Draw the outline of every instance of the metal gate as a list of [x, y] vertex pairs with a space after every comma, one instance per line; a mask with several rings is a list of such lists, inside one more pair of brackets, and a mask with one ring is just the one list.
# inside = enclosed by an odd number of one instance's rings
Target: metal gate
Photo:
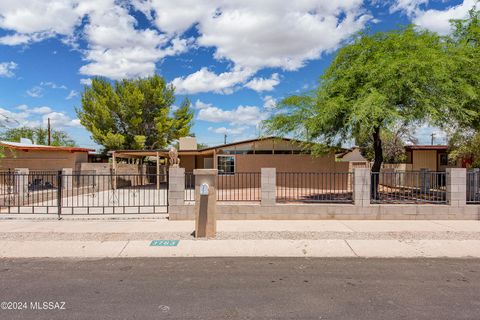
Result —
[[2, 171], [0, 175], [0, 213], [58, 214], [58, 216], [72, 214], [137, 214], [166, 213], [168, 206], [168, 173], [158, 174], [100, 174], [84, 172], [75, 172], [67, 174], [57, 171], [30, 172], [29, 174], [23, 174], [11, 171]]

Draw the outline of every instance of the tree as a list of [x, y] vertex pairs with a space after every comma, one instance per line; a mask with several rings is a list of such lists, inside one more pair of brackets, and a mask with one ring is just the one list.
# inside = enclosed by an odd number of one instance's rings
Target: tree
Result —
[[451, 118], [463, 118], [466, 122], [473, 114], [465, 114], [462, 105], [457, 104], [461, 91], [457, 88], [458, 82], [452, 72], [456, 65], [449, 48], [448, 43], [434, 33], [409, 26], [398, 30], [370, 35], [362, 34], [350, 44], [339, 50], [334, 60], [322, 76], [318, 89], [309, 95], [287, 97], [279, 105], [280, 111], [266, 122], [266, 126], [271, 132], [282, 133], [292, 133], [307, 141], [317, 141], [327, 145], [338, 145], [347, 140], [354, 140], [361, 137], [370, 136], [373, 143], [374, 155], [373, 172], [379, 172], [384, 158], [382, 144], [382, 131], [391, 129], [400, 124], [409, 126], [425, 122], [441, 125]]
[[[391, 129], [385, 129], [381, 131], [382, 150], [385, 163], [404, 163], [406, 160], [405, 147], [405, 143], [408, 142], [412, 144], [416, 144], [419, 142], [414, 135], [415, 131], [415, 128], [403, 125], [398, 125]], [[371, 162], [374, 158], [374, 152], [372, 136], [363, 137], [357, 138], [356, 142], [359, 146], [363, 155]]]
[[459, 161], [467, 160], [473, 168], [480, 168], [480, 133], [473, 130], [463, 130], [461, 131], [457, 131], [452, 134], [449, 139], [449, 160], [456, 164]]
[[113, 84], [101, 78], [93, 78], [91, 87], [86, 87], [82, 95], [82, 107], [76, 110], [81, 123], [92, 135], [93, 140], [99, 144], [104, 146], [106, 150], [119, 149], [153, 149], [164, 148], [172, 141], [189, 134], [192, 123], [193, 113], [190, 108], [190, 101], [186, 98], [178, 108], [172, 112], [172, 107], [175, 100], [174, 87], [167, 84], [162, 77], [156, 75], [145, 79], [129, 80], [122, 80]]
[[[26, 138], [30, 139], [33, 143], [41, 145], [48, 145], [48, 130], [41, 127], [37, 127], [33, 128], [29, 127], [20, 127], [18, 128], [12, 128], [7, 130], [0, 135], [0, 138], [3, 140], [15, 142], [20, 142], [20, 138]], [[52, 130], [51, 135], [51, 146], [75, 146], [76, 144], [74, 140], [65, 132], [60, 130]]]

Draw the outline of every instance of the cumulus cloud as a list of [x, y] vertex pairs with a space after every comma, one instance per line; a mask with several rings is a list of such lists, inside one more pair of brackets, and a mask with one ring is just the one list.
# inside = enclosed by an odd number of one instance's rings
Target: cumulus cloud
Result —
[[227, 128], [225, 127], [217, 127], [219, 128], [210, 127], [209, 126], [208, 131], [219, 134], [226, 135], [224, 134], [231, 135], [238, 135], [243, 133], [247, 128], [248, 127], [242, 126], [240, 127]]
[[[32, 113], [43, 114], [51, 113], [52, 111], [53, 110], [49, 107], [47, 106], [43, 106], [41, 107], [36, 107], [31, 109], [31, 111]], [[27, 111], [29, 110], [28, 106], [24, 105], [23, 106], [25, 107], [21, 108], [25, 111]], [[18, 108], [21, 106], [17, 107]]]
[[59, 85], [53, 82], [47, 81], [49, 82], [41, 82], [40, 85], [44, 87], [48, 87], [54, 89], [62, 89], [67, 90], [67, 87], [64, 85]]
[[451, 32], [450, 19], [462, 19], [468, 17], [468, 12], [475, 4], [478, 0], [464, 0], [462, 3], [455, 6], [451, 6], [443, 10], [439, 10], [433, 9], [425, 10], [421, 8], [421, 5], [427, 3], [427, 0], [397, 0], [391, 8], [392, 11], [403, 11], [411, 17], [413, 23], [418, 26], [438, 33], [444, 35], [445, 35]]
[[45, 127], [48, 123], [48, 119], [50, 119], [50, 121], [51, 125], [57, 128], [74, 127], [81, 127], [81, 125], [79, 119], [73, 119], [69, 117], [69, 116], [62, 112], [58, 112], [52, 111], [54, 112], [47, 113], [42, 116], [42, 122]]
[[274, 73], [270, 78], [254, 78], [245, 84], [245, 87], [247, 87], [253, 90], [258, 92], [265, 91], [272, 91], [276, 85], [278, 85], [280, 82], [278, 73]]
[[263, 103], [264, 103], [263, 107], [268, 110], [271, 110], [275, 108], [277, 103], [276, 99], [271, 96], [268, 95], [263, 98]]
[[267, 114], [262, 112], [258, 107], [254, 106], [243, 106], [241, 105], [231, 110], [224, 110], [214, 106], [211, 104], [199, 110], [197, 117], [198, 120], [217, 123], [226, 122], [234, 126], [252, 126], [257, 125], [263, 120], [267, 118]]
[[216, 74], [205, 67], [200, 69], [200, 70], [185, 77], [177, 77], [170, 83], [175, 86], [177, 93], [184, 94], [191, 94], [203, 92], [213, 92], [227, 94], [233, 93], [235, 86], [245, 82], [249, 77], [253, 75], [253, 71], [250, 69], [235, 68], [231, 71]]
[[9, 62], [4, 62], [0, 63], [0, 77], [13, 77], [14, 75], [14, 71], [17, 67], [18, 66], [15, 62], [11, 61]]
[[[80, 50], [86, 63], [80, 69], [80, 73], [89, 76], [99, 75], [113, 79], [142, 77], [155, 72], [155, 64], [167, 56], [177, 55], [186, 51], [192, 46], [201, 46], [214, 49], [214, 59], [231, 61], [236, 67], [222, 76], [207, 69], [202, 69], [184, 79], [176, 78], [180, 88], [186, 92], [205, 92], [204, 84], [197, 87], [187, 81], [196, 77], [217, 79], [226, 83], [214, 87], [215, 92], [229, 93], [238, 84], [242, 84], [249, 79], [242, 73], [256, 71], [266, 67], [276, 67], [286, 70], [296, 70], [310, 60], [319, 58], [322, 54], [334, 50], [354, 33], [363, 28], [372, 17], [365, 9], [362, 0], [337, 0], [323, 1], [313, 0], [291, 1], [216, 0], [208, 1], [186, 0], [140, 0], [126, 1], [104, 0], [19, 0], [0, 2], [0, 27], [7, 31], [0, 39], [0, 44], [13, 45], [23, 45], [58, 36], [64, 43], [76, 47], [79, 43], [78, 39], [86, 40], [86, 48]], [[132, 12], [132, 8], [143, 12], [155, 27], [141, 28]], [[181, 38], [190, 27], [196, 27], [197, 39]], [[181, 79], [187, 82], [183, 88]]]
[[72, 118], [63, 112], [55, 111], [50, 107], [47, 106], [33, 107], [23, 104], [15, 107], [19, 112], [13, 111], [0, 107], [0, 123], [6, 127], [11, 128], [23, 126], [31, 127], [42, 126], [46, 126], [49, 118], [51, 119], [51, 124], [58, 128], [77, 127], [81, 127], [79, 120], [80, 119]]

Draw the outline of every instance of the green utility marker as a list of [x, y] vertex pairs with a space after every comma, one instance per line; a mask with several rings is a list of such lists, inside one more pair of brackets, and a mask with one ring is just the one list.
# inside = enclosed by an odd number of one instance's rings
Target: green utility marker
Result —
[[179, 242], [179, 240], [152, 240], [150, 244], [150, 246], [166, 246], [168, 247], [177, 246]]

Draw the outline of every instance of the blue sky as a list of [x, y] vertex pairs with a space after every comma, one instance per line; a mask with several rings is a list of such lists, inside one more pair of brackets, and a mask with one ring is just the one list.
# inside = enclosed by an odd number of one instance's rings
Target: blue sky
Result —
[[[284, 0], [215, 0], [209, 1], [187, 0], [143, 0], [125, 1], [103, 0], [1, 0], [0, 5], [0, 112], [17, 120], [15, 125], [44, 126], [49, 117], [54, 127], [69, 132], [80, 146], [98, 148], [76, 118], [75, 108], [80, 106], [80, 94], [93, 76], [102, 76], [112, 80], [141, 77], [157, 73], [176, 86], [178, 102], [185, 97], [189, 98], [195, 111], [195, 124], [193, 129], [199, 141], [211, 145], [222, 143], [225, 132], [230, 142], [260, 135], [259, 122], [269, 116], [276, 101], [287, 95], [315, 89], [318, 78], [331, 61], [337, 49], [348, 42], [350, 36], [361, 30], [372, 32], [387, 30], [411, 23], [444, 34], [449, 32], [449, 19], [464, 17], [476, 0], [443, 1], [415, 0], [368, 1], [354, 0]], [[421, 143], [430, 143], [430, 132], [437, 132], [437, 143], [444, 143], [444, 134], [425, 125], [416, 131]]]

